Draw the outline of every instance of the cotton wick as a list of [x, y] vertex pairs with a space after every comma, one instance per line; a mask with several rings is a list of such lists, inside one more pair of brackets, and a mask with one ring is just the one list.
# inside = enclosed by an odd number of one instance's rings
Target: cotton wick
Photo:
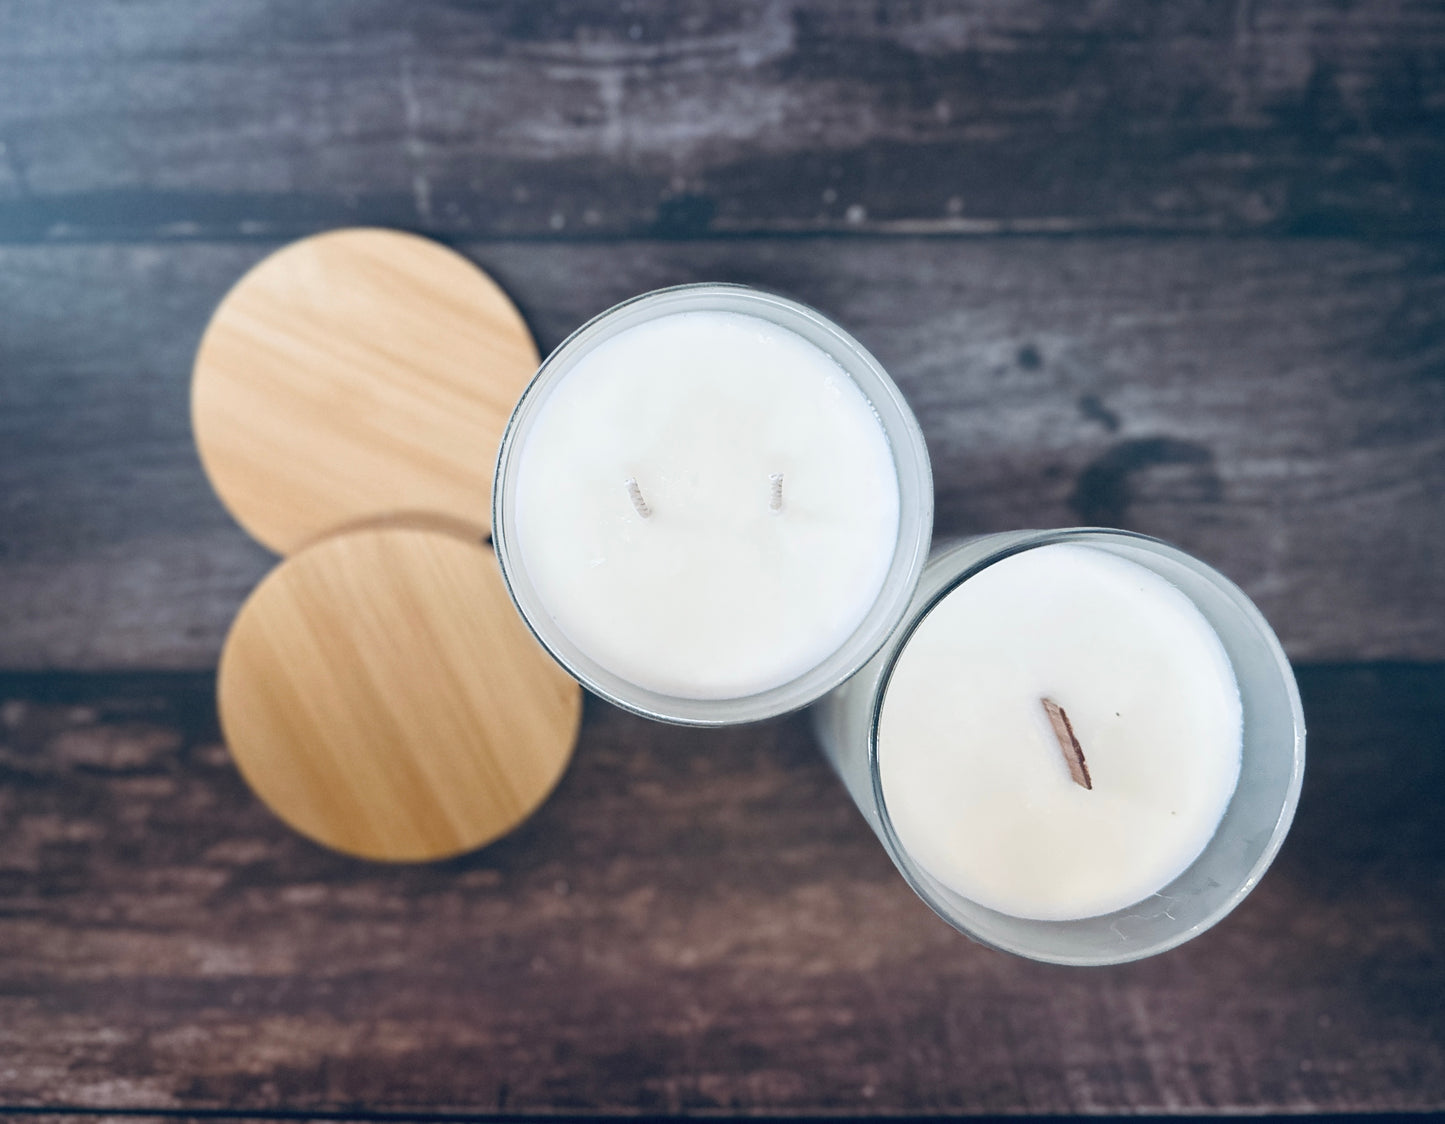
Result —
[[783, 501], [783, 473], [774, 473], [769, 476], [771, 488], [769, 507], [774, 514], [782, 511]]
[[1092, 790], [1092, 783], [1082, 749], [1066, 713], [1060, 705], [1048, 698], [1042, 698], [1041, 702], [1050, 722], [1074, 782], [1087, 790]]
[[652, 511], [642, 495], [640, 488], [636, 479], [630, 477], [625, 480], [625, 486], [630, 500], [634, 509], [643, 520], [651, 517]]

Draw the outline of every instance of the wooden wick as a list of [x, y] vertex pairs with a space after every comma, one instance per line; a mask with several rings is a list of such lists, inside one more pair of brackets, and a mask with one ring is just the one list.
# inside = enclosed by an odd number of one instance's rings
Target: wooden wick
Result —
[[772, 512], [776, 513], [781, 511], [783, 503], [783, 473], [774, 473], [769, 476], [771, 491], [769, 507]]
[[1092, 783], [1082, 749], [1066, 713], [1060, 705], [1048, 698], [1042, 698], [1041, 702], [1050, 722], [1074, 782], [1086, 789], [1092, 790]]
[[639, 485], [635, 478], [628, 477], [625, 483], [628, 495], [635, 510], [641, 518], [646, 519], [651, 517], [652, 511], [642, 495]]

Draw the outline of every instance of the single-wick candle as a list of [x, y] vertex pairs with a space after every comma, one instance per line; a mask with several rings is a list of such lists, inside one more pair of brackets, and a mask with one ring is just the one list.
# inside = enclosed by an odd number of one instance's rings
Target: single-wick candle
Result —
[[928, 612], [900, 652], [883, 696], [877, 736], [877, 763], [884, 802], [898, 839], [912, 858], [942, 884], [973, 902], [1014, 917], [1059, 921], [1109, 914], [1148, 897], [1181, 875], [1209, 843], [1236, 787], [1241, 765], [1242, 707], [1234, 673], [1219, 637], [1193, 602], [1171, 583], [1143, 566], [1092, 547], [1054, 543], [1000, 559], [958, 585]]
[[538, 599], [554, 623], [592, 660], [634, 685], [688, 699], [734, 699], [788, 683], [839, 650], [873, 607], [889, 573], [899, 537], [899, 482], [889, 442], [874, 407], [835, 359], [804, 337], [762, 318], [729, 311], [698, 310], [664, 314], [623, 329], [581, 355], [542, 402], [517, 454], [514, 546]]

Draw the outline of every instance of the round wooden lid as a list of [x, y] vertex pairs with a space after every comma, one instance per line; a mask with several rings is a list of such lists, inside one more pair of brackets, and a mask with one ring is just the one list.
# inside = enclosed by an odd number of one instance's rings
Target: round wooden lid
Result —
[[398, 231], [350, 228], [303, 239], [276, 251], [243, 276], [218, 306], [199, 346], [192, 381], [192, 424], [201, 459], [217, 494], [242, 526], [265, 545], [284, 555], [331, 531], [387, 513], [423, 513], [446, 518], [482, 538], [489, 532], [491, 482], [501, 433], [520, 393], [538, 366], [538, 353], [525, 324], [505, 293], [471, 262], [432, 241]]
[[510, 602], [490, 548], [434, 529], [390, 526], [354, 530], [316, 543], [286, 560], [267, 576], [242, 607], [223, 648], [218, 675], [219, 718], [231, 754], [251, 788], [289, 825], [323, 845], [370, 859], [408, 861], [437, 859], [476, 848], [508, 832], [536, 809], [558, 781], [569, 759], [581, 716], [581, 691], [534, 640]]

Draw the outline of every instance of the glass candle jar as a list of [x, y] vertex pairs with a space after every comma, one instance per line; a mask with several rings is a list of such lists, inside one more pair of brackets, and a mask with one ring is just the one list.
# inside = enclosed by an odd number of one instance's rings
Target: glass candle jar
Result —
[[898, 388], [860, 343], [817, 311], [783, 297], [738, 285], [700, 284], [659, 290], [622, 303], [581, 327], [545, 361], [514, 410], [501, 445], [493, 492], [493, 533], [497, 555], [513, 601], [542, 645], [584, 686], [618, 706], [657, 720], [705, 726], [755, 721], [804, 707], [848, 678], [878, 650], [902, 618], [926, 561], [932, 525], [932, 481], [924, 437]]
[[[1228, 914], [1257, 883], [1283, 842], [1294, 813], [1303, 776], [1305, 732], [1298, 692], [1288, 661], [1268, 624], [1242, 591], [1216, 571], [1172, 546], [1138, 534], [1101, 528], [991, 534], [942, 549], [929, 561], [902, 626], [860, 673], [820, 702], [812, 714], [823, 750], [906, 881], [941, 918], [980, 943], [1037, 960], [1074, 965], [1107, 965], [1154, 955], [1196, 936]], [[976, 728], [996, 702], [989, 694], [967, 701], [971, 683], [944, 690], [941, 711], [961, 728], [919, 757], [906, 740], [928, 724], [910, 720], [931, 705], [915, 665], [954, 642], [972, 652], [979, 680], [1015, 683], [1029, 676], [1030, 648], [1040, 653], [1039, 690], [1005, 700], [1010, 711], [1029, 709], [1009, 740]], [[1212, 737], [1188, 754], [1219, 753], [1218, 765], [1182, 757], [1178, 769], [1204, 768], [1202, 783], [1172, 777], [1148, 742], [1127, 746], [1127, 725], [1179, 730], [1181, 715], [1189, 718], [1188, 734]], [[1162, 884], [1129, 883], [1127, 871], [1089, 869], [1091, 843], [1060, 822], [1079, 809], [1118, 835], [1099, 850], [1164, 871]], [[1034, 823], [1044, 846], [1057, 846], [1054, 897], [1029, 895], [1049, 854], [1015, 856], [1002, 836], [1024, 821]], [[1063, 579], [1071, 567], [1106, 591], [1108, 618], [1079, 630], [1067, 622], [1089, 613]], [[1177, 712], [1144, 714], [1153, 703], [1152, 662], [1177, 664], [1168, 699]], [[1064, 705], [1083, 703], [1091, 729], [1066, 724], [1040, 704], [1073, 690]], [[1043, 620], [1022, 608], [1014, 629], [1008, 604], [1030, 605], [1026, 586], [1009, 589], [1005, 577], [1036, 581]], [[1150, 846], [1156, 826], [1184, 866], [1159, 866]], [[1114, 648], [1136, 662], [1109, 686]], [[1025, 772], [1013, 776], [989, 756], [1029, 758]], [[967, 810], [965, 797], [972, 783], [989, 788], [986, 801]], [[1174, 815], [1200, 815], [1192, 843]], [[1161, 643], [1168, 659], [1150, 661], [1148, 645]], [[971, 738], [981, 755], [959, 766]], [[973, 627], [973, 635], [948, 637], [946, 628]], [[972, 848], [968, 854], [949, 856], [949, 846]], [[1008, 886], [1011, 861], [1021, 885]], [[1142, 827], [1128, 819], [1143, 806]], [[1098, 912], [1078, 902], [1108, 903]]]

